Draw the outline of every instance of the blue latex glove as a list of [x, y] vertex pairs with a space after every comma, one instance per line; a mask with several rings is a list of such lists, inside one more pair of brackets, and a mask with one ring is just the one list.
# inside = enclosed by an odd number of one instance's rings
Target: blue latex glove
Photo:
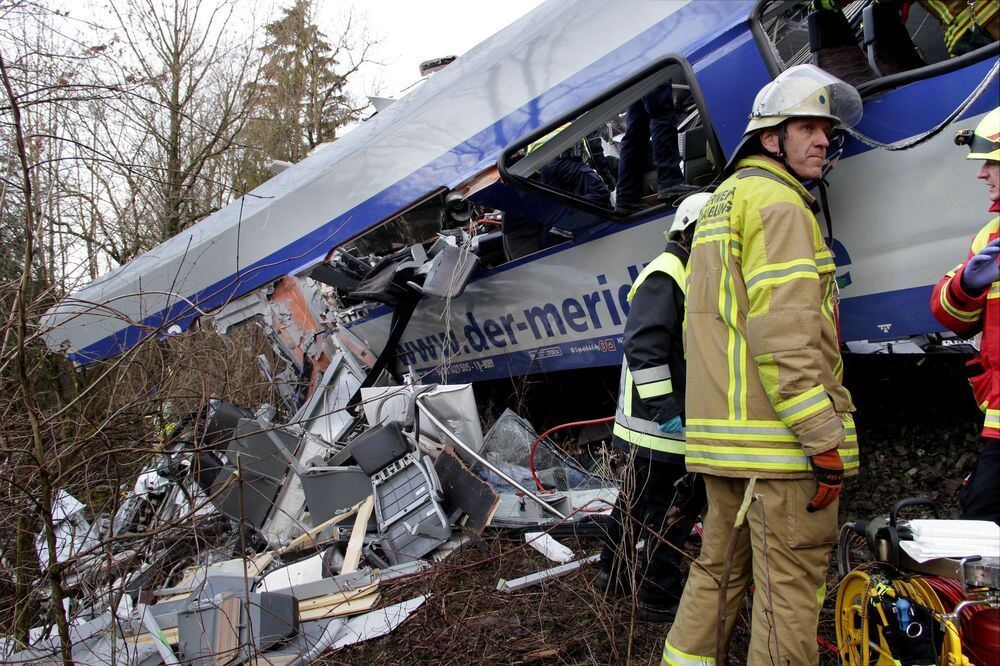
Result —
[[962, 274], [961, 282], [964, 289], [978, 293], [1000, 278], [1000, 263], [997, 258], [1000, 254], [1000, 239], [997, 239], [986, 245], [978, 254], [969, 259]]
[[660, 431], [669, 434], [676, 434], [684, 431], [684, 427], [680, 416], [676, 415], [664, 423], [658, 423], [657, 426]]

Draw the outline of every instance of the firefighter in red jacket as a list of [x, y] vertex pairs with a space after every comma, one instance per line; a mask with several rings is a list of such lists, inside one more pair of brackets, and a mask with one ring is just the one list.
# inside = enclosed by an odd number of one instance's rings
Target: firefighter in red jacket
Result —
[[[973, 239], [967, 260], [946, 274], [934, 289], [930, 306], [937, 320], [957, 334], [968, 337], [981, 332], [980, 355], [969, 363], [975, 373], [970, 380], [977, 403], [986, 415], [982, 433], [982, 448], [976, 468], [959, 495], [963, 518], [1000, 521], [1000, 397], [1000, 216], [996, 216]], [[969, 145], [968, 159], [984, 160], [977, 177], [987, 183], [991, 213], [1000, 213], [1000, 107], [985, 116], [974, 131], [966, 130], [959, 132], [955, 140], [958, 145]]]

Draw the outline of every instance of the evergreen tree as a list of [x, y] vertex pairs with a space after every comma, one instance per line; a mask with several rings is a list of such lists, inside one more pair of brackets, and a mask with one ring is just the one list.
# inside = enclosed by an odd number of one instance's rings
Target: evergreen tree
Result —
[[264, 27], [266, 42], [261, 49], [265, 60], [257, 91], [260, 100], [258, 117], [247, 127], [246, 143], [256, 149], [247, 164], [242, 175], [249, 189], [271, 176], [265, 169], [270, 160], [299, 161], [312, 149], [321, 143], [335, 140], [337, 128], [357, 118], [360, 108], [354, 108], [345, 88], [348, 76], [356, 70], [356, 65], [347, 64], [342, 73], [340, 58], [349, 56], [345, 38], [349, 34], [350, 24], [335, 47], [314, 22], [314, 0], [294, 0], [292, 5], [283, 10], [282, 16]]

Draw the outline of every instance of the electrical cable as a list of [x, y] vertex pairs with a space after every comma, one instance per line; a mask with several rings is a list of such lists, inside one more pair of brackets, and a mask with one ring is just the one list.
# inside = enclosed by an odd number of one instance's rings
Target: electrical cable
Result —
[[528, 464], [531, 475], [538, 489], [543, 492], [546, 490], [542, 484], [536, 473], [534, 465], [534, 458], [536, 449], [540, 441], [553, 432], [570, 427], [596, 424], [610, 422], [614, 420], [614, 416], [588, 420], [571, 422], [555, 426], [545, 431], [535, 439], [530, 448]]
[[845, 132], [862, 143], [870, 147], [891, 151], [907, 150], [923, 143], [940, 133], [979, 98], [996, 78], [1000, 69], [1000, 61], [989, 70], [985, 77], [963, 102], [940, 123], [926, 132], [917, 136], [906, 142], [887, 144], [867, 136], [852, 128], [844, 128]]

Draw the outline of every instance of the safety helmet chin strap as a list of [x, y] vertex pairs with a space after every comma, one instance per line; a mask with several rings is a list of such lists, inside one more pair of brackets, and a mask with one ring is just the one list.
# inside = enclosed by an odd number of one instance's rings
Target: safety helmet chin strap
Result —
[[[816, 183], [819, 191], [820, 206], [818, 208], [824, 213], [827, 229], [827, 235], [826, 240], [828, 245], [832, 244], [833, 236], [832, 221], [827, 198], [826, 183], [824, 179], [825, 173], [816, 179], [804, 178], [794, 170], [788, 162], [785, 148], [786, 130], [786, 122], [781, 123], [777, 128], [778, 146], [778, 154], [770, 153], [775, 159], [781, 162], [787, 171], [794, 177], [801, 182], [812, 180]], [[814, 209], [814, 213], [820, 212]]]
[[778, 152], [775, 157], [779, 160], [788, 172], [798, 180], [803, 182], [810, 179], [803, 177], [792, 168], [787, 159], [787, 154], [785, 149], [786, 129], [787, 120], [779, 125], [777, 129], [778, 145]]

